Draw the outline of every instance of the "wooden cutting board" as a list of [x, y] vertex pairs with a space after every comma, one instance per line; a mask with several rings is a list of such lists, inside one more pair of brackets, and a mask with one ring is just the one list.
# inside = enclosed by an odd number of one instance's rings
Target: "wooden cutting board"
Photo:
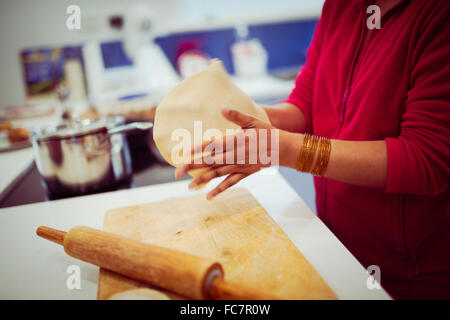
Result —
[[[209, 202], [202, 194], [110, 210], [104, 216], [104, 230], [148, 243], [182, 251], [221, 262], [225, 271], [225, 278], [230, 281], [271, 293], [283, 299], [337, 299], [334, 293], [285, 234], [251, 194], [244, 188], [231, 188]], [[150, 286], [102, 269], [99, 274], [98, 299], [107, 299], [113, 294], [130, 289]], [[184, 298], [171, 294], [170, 298]]]

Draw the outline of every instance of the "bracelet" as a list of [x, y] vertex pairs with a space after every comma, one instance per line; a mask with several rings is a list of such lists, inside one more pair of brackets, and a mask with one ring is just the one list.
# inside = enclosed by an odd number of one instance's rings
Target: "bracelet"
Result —
[[331, 140], [327, 138], [323, 137], [320, 140], [319, 154], [314, 168], [311, 173], [316, 176], [323, 176], [327, 168], [331, 153]]
[[298, 160], [297, 165], [297, 171], [302, 171], [303, 164], [305, 160], [306, 156], [306, 151], [308, 147], [310, 138], [311, 137], [309, 134], [305, 134], [304, 137], [302, 146], [300, 151]]
[[301, 169], [302, 172], [310, 172], [313, 163], [317, 148], [319, 139], [317, 136], [311, 135], [310, 140], [310, 146], [307, 150], [305, 160]]
[[324, 137], [320, 137], [319, 142], [319, 148], [318, 155], [316, 160], [315, 165], [312, 171], [311, 172], [312, 174], [317, 176], [318, 174], [321, 170], [323, 163], [323, 159], [326, 146], [326, 138]]
[[[302, 146], [300, 151], [298, 160], [297, 165], [297, 171], [306, 172], [310, 172], [314, 175], [318, 176], [322, 176], [325, 172], [330, 158], [331, 150], [331, 139], [324, 137], [319, 137], [309, 134], [305, 134]], [[317, 147], [319, 148], [317, 159], [313, 169], [312, 167], [316, 153]]]
[[306, 172], [310, 172], [311, 167], [314, 160], [314, 158], [316, 151], [318, 143], [318, 137], [309, 134], [305, 134], [304, 137], [303, 143], [300, 151], [297, 166], [297, 171]]

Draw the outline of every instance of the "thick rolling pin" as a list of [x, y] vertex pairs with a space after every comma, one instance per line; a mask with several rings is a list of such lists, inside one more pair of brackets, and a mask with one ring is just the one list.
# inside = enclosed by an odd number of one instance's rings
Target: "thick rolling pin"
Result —
[[189, 254], [170, 249], [148, 244], [110, 233], [82, 226], [72, 228], [67, 233], [41, 225], [36, 232], [39, 236], [57, 243], [63, 245], [66, 253], [73, 257], [93, 264], [136, 280], [142, 281], [158, 287], [166, 289], [186, 297], [196, 299], [262, 300], [272, 300], [277, 298], [271, 295], [265, 294], [258, 291], [225, 281], [223, 269], [219, 263]]

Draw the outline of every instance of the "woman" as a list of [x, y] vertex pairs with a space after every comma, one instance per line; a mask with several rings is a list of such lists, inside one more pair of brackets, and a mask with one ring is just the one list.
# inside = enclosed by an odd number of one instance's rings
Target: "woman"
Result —
[[[296, 85], [288, 99], [275, 108], [266, 108], [272, 126], [232, 110], [224, 109], [223, 115], [246, 130], [256, 130], [274, 127], [279, 128], [279, 149], [280, 165], [314, 173], [318, 216], [364, 266], [377, 265], [381, 271], [381, 285], [395, 298], [450, 298], [450, 195], [448, 185], [449, 178], [450, 96], [450, 13], [448, 1], [375, 1], [381, 10], [381, 29], [367, 28], [367, 7], [375, 3], [361, 0], [345, 1], [326, 1], [307, 55], [307, 61], [296, 81]], [[201, 167], [209, 168], [203, 174], [192, 181], [191, 187], [208, 181], [215, 177], [227, 175], [226, 179], [207, 195], [211, 198], [261, 168], [262, 164], [209, 165], [204, 164], [187, 164], [177, 168], [176, 176], [181, 177], [190, 169]], [[314, 137], [303, 135], [310, 132]], [[327, 137], [320, 141], [316, 137]]]

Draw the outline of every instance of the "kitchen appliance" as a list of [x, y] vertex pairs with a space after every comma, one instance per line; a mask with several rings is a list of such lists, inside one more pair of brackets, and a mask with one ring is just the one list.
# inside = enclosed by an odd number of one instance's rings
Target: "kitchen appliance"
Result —
[[262, 293], [256, 290], [234, 283], [225, 280], [223, 270], [220, 264], [212, 260], [153, 245], [83, 226], [75, 227], [66, 232], [42, 226], [36, 230], [38, 235], [63, 246], [66, 253], [71, 256], [107, 269], [148, 283], [194, 299], [227, 299], [240, 300], [244, 299], [261, 300], [272, 300], [277, 298], [273, 295]]
[[125, 124], [124, 118], [118, 117], [105, 117], [105, 118], [68, 121], [58, 125], [46, 127], [32, 133], [32, 142], [35, 154], [35, 160], [41, 176], [41, 181], [51, 199], [110, 190], [131, 183], [132, 165], [128, 144], [124, 132], [135, 130], [148, 130], [153, 126], [153, 122], [136, 122]]
[[[282, 299], [336, 299], [336, 295], [308, 261], [249, 191], [244, 188], [230, 188], [212, 200], [208, 201], [205, 194], [170, 199], [110, 210], [105, 214], [104, 223], [105, 231], [153, 245], [175, 250], [216, 261], [222, 265], [227, 281], [272, 294]], [[101, 267], [98, 282], [98, 299], [107, 299], [112, 295], [126, 290], [149, 287], [148, 283], [137, 281]], [[303, 223], [307, 224], [311, 222], [306, 219]], [[175, 298], [186, 298], [179, 295]], [[283, 219], [291, 219], [288, 215]], [[186, 270], [190, 269], [186, 264]]]

